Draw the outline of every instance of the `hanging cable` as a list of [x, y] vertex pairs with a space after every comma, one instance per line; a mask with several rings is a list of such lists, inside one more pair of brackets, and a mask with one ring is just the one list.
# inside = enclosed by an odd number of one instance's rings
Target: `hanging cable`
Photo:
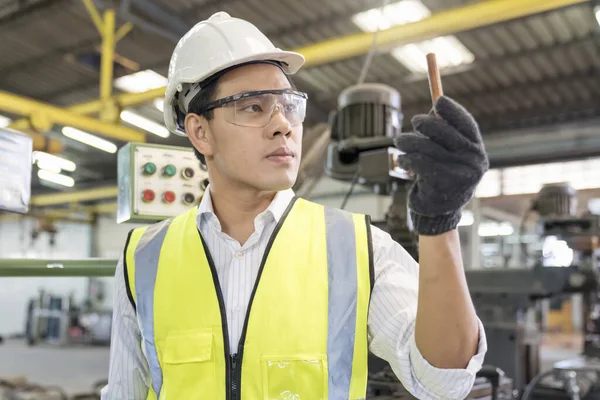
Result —
[[347, 192], [345, 197], [340, 208], [341, 209], [343, 210], [347, 204], [348, 201], [353, 191], [354, 187], [358, 180], [359, 176], [359, 171], [358, 168], [354, 176], [350, 187], [348, 192]]
[[365, 79], [372, 62], [372, 60], [377, 50], [377, 39], [379, 32], [381, 29], [381, 23], [383, 19], [384, 14], [384, 10], [389, 0], [383, 0], [380, 9], [380, 18], [376, 30], [373, 35], [373, 40], [370, 49], [365, 58], [365, 60], [360, 73], [359, 78], [357, 83], [360, 84], [364, 83]]
[[[520, 400], [531, 400], [535, 389], [541, 382], [543, 380], [550, 376], [557, 374], [554, 370], [548, 370], [550, 371], [543, 372], [534, 377], [530, 382], [525, 388], [521, 397]], [[597, 369], [590, 367], [588, 368], [581, 368], [576, 371], [578, 373], [588, 372], [597, 374]], [[569, 393], [569, 387], [565, 387], [566, 391], [571, 397], [571, 399], [576, 399], [579, 397], [578, 393]]]
[[[365, 58], [358, 80], [357, 84], [361, 84], [364, 83], [367, 74], [372, 62], [372, 60], [377, 50], [377, 40], [378, 34], [381, 28], [381, 24], [383, 19], [385, 7], [387, 6], [389, 0], [382, 0], [380, 11], [380, 18], [378, 22], [376, 30], [373, 35], [373, 40], [370, 49]], [[350, 187], [344, 199], [340, 208], [343, 210], [347, 204], [348, 201], [358, 180], [359, 176], [358, 167], [354, 176]]]

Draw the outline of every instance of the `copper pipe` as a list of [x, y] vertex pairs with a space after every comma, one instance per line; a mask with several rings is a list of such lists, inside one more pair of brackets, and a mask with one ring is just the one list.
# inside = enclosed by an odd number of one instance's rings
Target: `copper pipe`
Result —
[[427, 60], [428, 72], [428, 77], [430, 89], [431, 96], [434, 107], [439, 97], [443, 95], [443, 91], [442, 86], [441, 79], [439, 71], [437, 64], [436, 57], [434, 53], [430, 53], [426, 55]]

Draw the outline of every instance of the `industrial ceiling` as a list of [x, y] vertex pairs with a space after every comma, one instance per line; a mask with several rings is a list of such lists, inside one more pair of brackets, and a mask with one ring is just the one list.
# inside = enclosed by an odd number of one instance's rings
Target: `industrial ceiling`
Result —
[[[433, 16], [449, 10], [467, 10], [457, 17], [455, 37], [472, 56], [471, 62], [445, 69], [442, 74], [445, 93], [463, 103], [477, 118], [485, 135], [489, 137], [518, 129], [541, 128], [551, 124], [584, 123], [596, 120], [600, 113], [600, 28], [594, 16], [594, 3], [589, 1], [555, 1], [555, 9], [469, 30], [459, 29], [461, 18], [473, 18], [467, 11], [474, 5], [500, 1], [420, 0]], [[331, 39], [361, 33], [355, 15], [382, 6], [382, 0], [305, 0], [301, 2], [290, 0], [123, 0], [119, 2], [95, 2], [101, 12], [109, 7], [116, 10], [117, 27], [127, 22], [133, 22], [133, 29], [117, 43], [114, 78], [149, 69], [166, 76], [168, 61], [177, 40], [195, 23], [221, 10], [254, 23], [281, 48], [295, 50]], [[101, 38], [82, 0], [0, 0], [0, 90], [62, 107], [95, 100], [99, 97]], [[328, 113], [336, 107], [336, 99], [341, 90], [357, 82], [365, 59], [364, 54], [308, 66], [294, 78], [300, 89], [309, 93], [310, 108], [305, 126], [327, 121]], [[398, 89], [402, 97], [405, 129], [409, 129], [410, 116], [427, 111], [432, 106], [426, 76], [398, 61], [387, 46], [378, 48], [365, 81], [386, 83]], [[73, 174], [78, 189], [116, 182], [116, 157], [67, 138], [56, 129], [45, 134], [60, 141], [64, 147], [63, 155], [76, 163], [79, 167]], [[161, 123], [162, 114], [153, 103], [135, 106], [133, 111]], [[186, 139], [146, 134], [148, 142], [186, 145]], [[51, 190], [39, 184], [36, 178], [33, 193], [42, 193]], [[503, 0], [517, 9], [529, 1]], [[15, 119], [19, 116], [0, 110], [0, 114]], [[125, 142], [111, 140], [120, 147]]]

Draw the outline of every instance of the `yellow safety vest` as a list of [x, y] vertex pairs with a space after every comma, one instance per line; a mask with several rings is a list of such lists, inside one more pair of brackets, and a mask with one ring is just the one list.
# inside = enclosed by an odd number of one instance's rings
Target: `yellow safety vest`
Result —
[[136, 229], [130, 233], [125, 252], [125, 275], [130, 299], [136, 310], [142, 336], [142, 347], [148, 361], [152, 381], [147, 399], [172, 400], [285, 400], [353, 400], [366, 398], [368, 349], [367, 338], [367, 317], [373, 277], [370, 221], [368, 216], [354, 214], [294, 198], [270, 238], [251, 297], [238, 349], [230, 350], [224, 303], [215, 267], [197, 226], [195, 209], [176, 217], [148, 227]]

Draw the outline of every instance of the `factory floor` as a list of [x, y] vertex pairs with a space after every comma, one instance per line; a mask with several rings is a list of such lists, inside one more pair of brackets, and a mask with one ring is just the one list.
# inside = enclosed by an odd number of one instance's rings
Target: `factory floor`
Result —
[[571, 358], [578, 355], [582, 352], [584, 340], [582, 333], [547, 333], [542, 336], [541, 357], [541, 367], [542, 371], [552, 368], [553, 364], [559, 361]]
[[59, 386], [70, 395], [88, 392], [92, 391], [93, 385], [99, 381], [107, 379], [109, 359], [109, 347], [62, 347], [47, 345], [41, 345], [30, 347], [23, 340], [6, 340], [0, 347], [0, 379], [26, 377], [28, 382], [45, 386]]
[[[97, 381], [106, 379], [109, 359], [109, 347], [55, 347], [47, 345], [40, 345], [30, 348], [24, 341], [16, 340], [9, 340], [0, 345], [0, 378], [24, 376], [29, 382], [44, 385], [57, 385], [70, 394], [89, 392]], [[543, 371], [552, 367], [555, 362], [574, 357], [581, 352], [581, 335], [555, 334], [544, 336], [541, 354]]]

